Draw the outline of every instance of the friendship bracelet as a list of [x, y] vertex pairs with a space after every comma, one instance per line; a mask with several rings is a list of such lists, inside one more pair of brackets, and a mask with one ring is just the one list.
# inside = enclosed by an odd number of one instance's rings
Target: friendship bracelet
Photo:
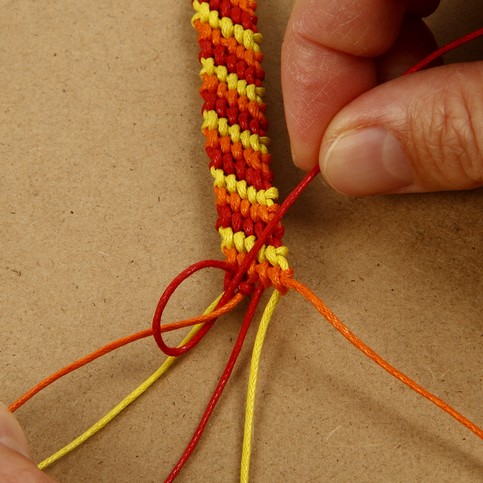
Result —
[[[153, 319], [152, 327], [114, 342], [84, 357], [45, 379], [9, 407], [13, 412], [37, 393], [64, 375], [113, 350], [139, 339], [152, 336], [168, 357], [158, 370], [97, 423], [71, 443], [38, 465], [42, 470], [84, 442], [103, 427], [159, 379], [180, 355], [190, 351], [212, 328], [217, 318], [230, 311], [245, 298], [251, 300], [229, 360], [197, 429], [177, 463], [165, 481], [173, 481], [194, 450], [232, 372], [260, 300], [266, 289], [273, 288], [273, 292], [264, 310], [255, 339], [249, 375], [240, 478], [244, 482], [248, 481], [249, 475], [257, 378], [264, 340], [279, 298], [291, 289], [301, 294], [350, 342], [389, 373], [445, 411], [482, 439], [483, 431], [436, 396], [430, 393], [386, 361], [351, 332], [311, 290], [295, 279], [287, 258], [288, 250], [282, 241], [284, 231], [281, 218], [318, 173], [318, 167], [311, 171], [281, 205], [277, 203], [278, 191], [272, 184], [273, 180], [267, 134], [268, 124], [265, 114], [261, 42], [263, 38], [257, 29], [256, 4], [255, 0], [195, 0], [191, 3], [195, 11], [191, 22], [198, 34], [203, 122], [202, 127], [214, 189], [218, 217], [215, 226], [221, 238], [221, 250], [225, 261], [207, 260], [190, 266], [174, 279], [160, 298]], [[163, 312], [171, 296], [180, 284], [194, 273], [205, 268], [215, 268], [225, 271], [223, 292], [202, 316], [169, 324], [162, 323]], [[163, 332], [189, 326], [194, 326], [178, 347], [168, 347], [163, 338]], [[436, 56], [483, 34], [481, 29], [439, 50], [413, 68], [410, 72], [421, 69]]]

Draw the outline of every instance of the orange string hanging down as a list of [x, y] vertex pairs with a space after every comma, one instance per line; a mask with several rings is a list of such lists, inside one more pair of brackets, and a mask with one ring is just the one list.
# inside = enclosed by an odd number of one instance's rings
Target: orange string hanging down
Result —
[[454, 418], [478, 436], [483, 439], [483, 431], [475, 424], [455, 410], [446, 402], [431, 393], [386, 361], [362, 341], [351, 331], [345, 325], [309, 288], [300, 282], [292, 279], [287, 279], [284, 283], [288, 288], [292, 288], [300, 294], [313, 305], [326, 320], [335, 328], [352, 344], [358, 349], [393, 376], [402, 382], [410, 388], [430, 401]]
[[[62, 377], [108, 353], [130, 343], [147, 337], [152, 336], [152, 329], [145, 329], [112, 342], [81, 358], [73, 362], [56, 372], [45, 378], [10, 405], [8, 409], [12, 412], [15, 411], [43, 389]], [[232, 310], [243, 298], [243, 294], [236, 294], [232, 299], [222, 306], [209, 314], [199, 316], [181, 321], [163, 325], [162, 330], [164, 332], [172, 331], [213, 320]]]

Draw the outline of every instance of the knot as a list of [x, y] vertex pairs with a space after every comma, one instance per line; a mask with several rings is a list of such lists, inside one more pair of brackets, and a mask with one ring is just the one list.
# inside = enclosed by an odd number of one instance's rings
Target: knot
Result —
[[262, 33], [256, 32], [249, 28], [244, 28], [244, 26], [234, 22], [230, 16], [220, 16], [220, 11], [213, 9], [212, 11], [208, 2], [201, 3], [197, 0], [193, 0], [193, 6], [196, 12], [193, 16], [191, 22], [194, 27], [197, 20], [204, 24], [208, 24], [211, 29], [215, 30], [219, 30], [221, 34], [225, 39], [229, 39], [233, 38], [237, 43], [245, 49], [259, 53], [261, 49], [259, 45], [263, 40]]
[[[189, 351], [202, 339], [211, 328], [219, 316], [230, 311], [245, 295], [258, 300], [266, 287], [273, 286], [282, 294], [287, 293], [287, 287], [284, 281], [293, 274], [293, 270], [285, 267], [286, 261], [282, 254], [277, 252], [279, 248], [275, 249], [273, 256], [282, 260], [281, 264], [277, 266], [271, 266], [264, 256], [264, 261], [260, 262], [255, 259], [256, 251], [244, 253], [239, 253], [234, 249], [228, 251], [227, 261], [207, 260], [193, 264], [180, 273], [168, 286], [160, 298], [152, 321], [152, 334], [157, 344], [165, 354], [176, 357]], [[196, 272], [206, 268], [217, 268], [225, 271], [224, 292], [212, 313], [175, 323], [160, 325], [163, 313], [169, 300], [180, 284]], [[202, 327], [188, 342], [177, 347], [170, 347], [164, 341], [162, 334], [165, 331], [202, 323]], [[284, 252], [283, 247], [279, 247]]]
[[251, 296], [255, 288], [255, 284], [248, 282], [241, 282], [238, 288], [238, 293], [239, 293], [246, 296]]
[[287, 279], [293, 278], [294, 271], [290, 268], [284, 269], [280, 267], [276, 267], [270, 266], [266, 261], [257, 265], [255, 269], [259, 277], [261, 282], [265, 288], [272, 286], [284, 296], [288, 291], [288, 287], [286, 283]]
[[[248, 236], [242, 231], [234, 233], [232, 227], [219, 227], [218, 231], [222, 237], [221, 248], [229, 262], [233, 262], [235, 257], [239, 259], [238, 255], [242, 258], [246, 255], [252, 259], [262, 263], [267, 261], [273, 266], [278, 266], [285, 270], [290, 267], [287, 260], [288, 250], [286, 246], [261, 245], [256, 241], [256, 237], [253, 235]], [[276, 224], [268, 234], [278, 227]], [[237, 254], [230, 254], [231, 251], [236, 251]]]

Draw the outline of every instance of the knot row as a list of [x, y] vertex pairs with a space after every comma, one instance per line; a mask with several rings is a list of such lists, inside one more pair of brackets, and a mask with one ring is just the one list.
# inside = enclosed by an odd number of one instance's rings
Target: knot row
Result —
[[[256, 151], [264, 153], [268, 153], [267, 146], [270, 141], [267, 137], [252, 133], [251, 129], [244, 129], [238, 124], [230, 124], [229, 118], [219, 117], [218, 113], [215, 110], [203, 111], [203, 116], [202, 131], [209, 130], [218, 130], [221, 136], [228, 136], [233, 143], [240, 142], [242, 143], [243, 148], [251, 148]], [[244, 126], [247, 128], [251, 126]]]
[[220, 13], [216, 10], [210, 10], [210, 6], [209, 3], [203, 2], [201, 3], [195, 0], [192, 5], [196, 11], [192, 18], [192, 25], [194, 25], [196, 20], [199, 20], [202, 24], [207, 24], [213, 29], [218, 29], [223, 37], [227, 39], [234, 38], [238, 44], [243, 45], [246, 49], [250, 49], [256, 52], [260, 52], [259, 44], [263, 41], [263, 35], [248, 28], [238, 23], [234, 24], [233, 19], [227, 16], [220, 17]]
[[234, 72], [241, 75], [250, 83], [260, 83], [264, 78], [264, 72], [261, 66], [263, 55], [260, 50], [256, 50], [251, 48], [247, 48], [242, 44], [238, 43], [235, 38], [224, 38], [220, 29], [213, 29], [209, 24], [205, 24], [196, 19], [194, 23], [198, 31], [198, 40], [200, 48], [200, 58], [208, 58], [213, 57], [218, 65], [225, 65], [230, 73]]
[[[202, 80], [206, 76], [215, 76], [219, 82], [225, 84], [229, 91], [236, 91], [241, 96], [246, 96], [251, 101], [262, 103], [262, 99], [265, 93], [265, 88], [252, 83], [253, 84], [248, 83], [247, 79], [240, 79], [236, 72], [230, 73], [225, 65], [215, 65], [215, 58], [209, 57], [200, 59], [202, 66], [200, 73]], [[213, 84], [214, 79], [208, 78], [205, 87], [212, 88], [217, 86]]]
[[[233, 228], [234, 232], [238, 231], [234, 226], [232, 219], [238, 215], [240, 217], [256, 223], [260, 221], [267, 223], [271, 221], [279, 207], [278, 203], [270, 206], [262, 205], [256, 202], [254, 204], [247, 199], [242, 199], [238, 193], [230, 193], [224, 188], [215, 188], [216, 198], [216, 204], [220, 218], [226, 213], [226, 217]], [[225, 223], [219, 223], [223, 226], [226, 226]]]

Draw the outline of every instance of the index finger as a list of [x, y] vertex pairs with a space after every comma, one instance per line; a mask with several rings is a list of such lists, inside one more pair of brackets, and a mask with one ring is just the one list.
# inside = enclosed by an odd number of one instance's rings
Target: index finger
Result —
[[317, 162], [319, 149], [325, 129], [336, 113], [352, 100], [376, 85], [376, 72], [373, 58], [380, 55], [390, 48], [397, 36], [405, 13], [410, 9], [418, 13], [427, 14], [438, 5], [438, 0], [405, 1], [401, 0], [297, 0], [288, 24], [282, 49], [282, 82], [286, 119], [291, 141], [294, 162], [303, 169], [311, 169]]

